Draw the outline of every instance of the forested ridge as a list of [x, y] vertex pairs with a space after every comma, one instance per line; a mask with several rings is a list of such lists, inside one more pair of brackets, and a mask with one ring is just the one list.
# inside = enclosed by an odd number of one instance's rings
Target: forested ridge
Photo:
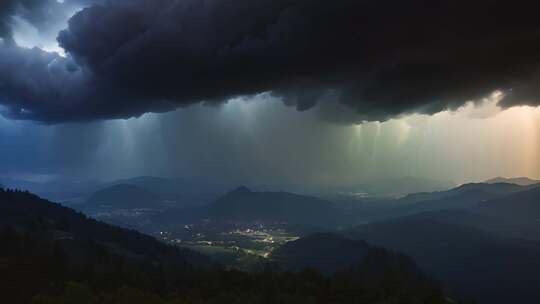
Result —
[[4, 279], [0, 288], [8, 303], [194, 303], [445, 303], [444, 297], [436, 284], [410, 264], [410, 260], [396, 259], [396, 254], [383, 249], [373, 250], [355, 266], [331, 275], [323, 275], [317, 271], [308, 269], [300, 272], [279, 271], [272, 267], [253, 273], [228, 270], [213, 264], [203, 256], [190, 251], [171, 247], [141, 234], [100, 223], [64, 207], [43, 200], [26, 192], [0, 190], [0, 244], [0, 270]]

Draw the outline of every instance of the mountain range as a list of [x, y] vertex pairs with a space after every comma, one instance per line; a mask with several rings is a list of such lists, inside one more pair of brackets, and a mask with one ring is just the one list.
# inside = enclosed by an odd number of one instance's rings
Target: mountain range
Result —
[[[360, 254], [351, 267], [343, 269], [337, 274], [323, 277], [318, 271], [303, 271], [299, 273], [268, 271], [249, 273], [223, 270], [202, 255], [166, 245], [142, 234], [101, 223], [60, 205], [49, 202], [27, 192], [0, 190], [0, 267], [5, 280], [0, 286], [3, 299], [9, 303], [36, 303], [40, 304], [63, 303], [154, 303], [159, 304], [182, 303], [301, 303], [309, 299], [311, 303], [323, 303], [380, 302], [388, 300], [406, 303], [448, 303], [437, 284], [418, 271], [410, 262], [404, 263], [386, 251], [369, 250], [367, 255]], [[366, 247], [362, 242], [352, 242], [360, 248]], [[351, 259], [358, 252], [351, 251]], [[346, 241], [344, 249], [351, 248]], [[323, 243], [333, 238], [323, 238]]]
[[285, 192], [258, 192], [252, 191], [245, 187], [239, 187], [216, 200], [208, 205], [208, 215], [212, 218], [224, 220], [251, 221], [284, 222], [295, 224], [315, 224], [323, 226], [334, 224], [339, 218], [339, 212], [330, 202], [313, 197]]
[[84, 205], [84, 210], [105, 210], [114, 208], [119, 209], [153, 208], [158, 208], [160, 203], [164, 203], [161, 197], [154, 193], [139, 187], [139, 186], [128, 184], [118, 184], [101, 190], [97, 191], [90, 196]]
[[[204, 257], [188, 250], [180, 250], [157, 241], [153, 238], [132, 230], [128, 230], [102, 223], [66, 207], [47, 201], [27, 192], [4, 190], [0, 190], [0, 229], [8, 229], [17, 234], [39, 236], [39, 242], [46, 248], [55, 245], [61, 246], [65, 243], [74, 248], [92, 246], [123, 257], [147, 262], [151, 264], [158, 262], [177, 266], [210, 264]], [[85, 250], [77, 250], [73, 252], [84, 254]], [[80, 259], [82, 256], [74, 256], [74, 259]]]
[[231, 186], [218, 185], [209, 182], [192, 180], [180, 178], [166, 178], [147, 176], [142, 176], [133, 178], [116, 180], [107, 182], [90, 180], [85, 180], [77, 181], [62, 179], [55, 179], [48, 181], [37, 182], [20, 179], [4, 178], [0, 178], [0, 183], [9, 188], [29, 191], [38, 195], [41, 197], [57, 201], [70, 206], [74, 206], [85, 203], [95, 192], [102, 191], [108, 188], [120, 185], [132, 185], [156, 195], [162, 199], [174, 202], [179, 206], [193, 206], [207, 203], [215, 199], [228, 190]]
[[502, 177], [495, 177], [497, 178], [490, 179], [484, 182], [485, 183], [493, 184], [502, 183], [508, 183], [515, 184], [523, 186], [527, 186], [531, 185], [538, 184], [540, 183], [540, 180], [536, 180], [525, 177], [508, 178]]
[[344, 232], [347, 237], [365, 241], [371, 244], [402, 252], [412, 257], [424, 271], [440, 280], [444, 285], [448, 287], [451, 294], [456, 294], [465, 299], [477, 299], [484, 303], [507, 303], [516, 301], [520, 303], [533, 303], [540, 295], [536, 287], [540, 282], [540, 278], [537, 274], [540, 270], [540, 241], [518, 239], [506, 237], [465, 225], [446, 222], [420, 215], [401, 218], [359, 226]]
[[[154, 229], [176, 225], [183, 229], [185, 223], [196, 221], [225, 222], [261, 222], [323, 227], [325, 231], [334, 230], [334, 234], [315, 234], [287, 243], [273, 252], [271, 258], [281, 269], [299, 272], [307, 268], [317, 269], [327, 275], [349, 271], [358, 265], [365, 265], [364, 261], [379, 247], [403, 253], [413, 258], [421, 272], [440, 280], [449, 295], [455, 295], [459, 299], [475, 299], [482, 303], [506, 303], [510, 302], [533, 303], [540, 295], [536, 288], [540, 283], [537, 274], [540, 270], [540, 187], [534, 183], [523, 185], [516, 183], [485, 183], [465, 184], [448, 190], [410, 194], [403, 197], [356, 201], [359, 207], [343, 208], [341, 204], [315, 197], [284, 192], [253, 191], [246, 187], [240, 187], [219, 196], [205, 204], [188, 207], [164, 206], [174, 191], [174, 186], [165, 186], [157, 179], [138, 178], [132, 181], [113, 184], [93, 193], [84, 205], [102, 210], [109, 208], [123, 209], [156, 208], [158, 212], [146, 218]], [[24, 235], [30, 235], [35, 247], [24, 247], [43, 255], [52, 255], [58, 247], [74, 261], [95, 265], [100, 251], [131, 264], [174, 265], [180, 269], [213, 267], [213, 262], [190, 251], [179, 251], [136, 232], [117, 228], [96, 221], [62, 206], [44, 201], [28, 193], [1, 190], [0, 201], [5, 203], [1, 206], [0, 227], [11, 227], [10, 237], [20, 238]], [[386, 262], [402, 260], [384, 252], [378, 253]], [[364, 210], [370, 210], [369, 220], [364, 223], [358, 219], [366, 215]], [[378, 269], [384, 268], [384, 263], [369, 262]], [[412, 267], [408, 273], [417, 272]]]

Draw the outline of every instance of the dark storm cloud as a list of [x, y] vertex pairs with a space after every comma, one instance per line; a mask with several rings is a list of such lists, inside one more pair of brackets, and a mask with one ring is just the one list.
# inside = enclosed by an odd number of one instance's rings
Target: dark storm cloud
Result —
[[[45, 71], [47, 54], [42, 54], [32, 67], [23, 73], [40, 84], [35, 88], [27, 85], [23, 75], [16, 82], [2, 68], [9, 60], [0, 61], [1, 76], [0, 102], [10, 108], [11, 117], [51, 122], [135, 116], [151, 111], [164, 111], [202, 101], [214, 103], [238, 96], [271, 92], [299, 110], [308, 110], [319, 101], [329, 97], [349, 109], [353, 114], [342, 115], [343, 111], [330, 109], [326, 115], [337, 121], [376, 120], [411, 112], [432, 113], [462, 105], [466, 101], [485, 96], [497, 89], [510, 92], [503, 104], [508, 106], [521, 103], [538, 104], [538, 78], [536, 74], [540, 65], [540, 26], [533, 1], [504, 1], [486, 0], [472, 1], [384, 0], [380, 1], [266, 0], [187, 0], [183, 1], [163, 0], [111, 0], [85, 9], [71, 18], [68, 29], [59, 34], [58, 41], [70, 56], [66, 59], [56, 58], [61, 65], [61, 87], [46, 87], [56, 82]], [[26, 92], [17, 92], [22, 85]]]

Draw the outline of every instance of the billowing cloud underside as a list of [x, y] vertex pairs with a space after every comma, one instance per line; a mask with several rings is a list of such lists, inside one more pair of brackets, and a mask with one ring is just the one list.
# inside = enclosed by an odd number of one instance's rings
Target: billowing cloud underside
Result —
[[[0, 102], [4, 115], [17, 119], [29, 119], [48, 123], [138, 116], [147, 112], [160, 112], [199, 102], [218, 103], [233, 97], [270, 92], [300, 110], [308, 109], [324, 98], [344, 105], [351, 110], [347, 120], [379, 120], [410, 112], [431, 113], [460, 106], [467, 101], [485, 96], [498, 89], [506, 93], [503, 105], [540, 104], [540, 23], [533, 1], [479, 0], [475, 1], [389, 0], [374, 1], [352, 0], [331, 1], [321, 0], [121, 0], [98, 1], [68, 0], [61, 4], [55, 0], [5, 0], [0, 5]], [[36, 49], [23, 49], [11, 40], [11, 19], [17, 13], [38, 28], [46, 26], [47, 18], [54, 18], [54, 8], [75, 4], [87, 6], [70, 19], [68, 28], [58, 34], [58, 41], [67, 53], [66, 57]]]

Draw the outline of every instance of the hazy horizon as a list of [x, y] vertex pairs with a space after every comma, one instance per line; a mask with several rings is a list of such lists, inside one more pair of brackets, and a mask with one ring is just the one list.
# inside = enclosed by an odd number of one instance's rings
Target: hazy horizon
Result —
[[281, 104], [278, 100], [263, 96], [266, 100], [237, 99], [220, 106], [195, 106], [164, 114], [147, 114], [139, 118], [103, 122], [79, 123], [46, 126], [28, 122], [0, 119], [0, 143], [11, 148], [0, 151], [0, 175], [31, 179], [64, 178], [110, 180], [140, 176], [182, 177], [217, 182], [221, 180], [237, 184], [265, 184], [301, 186], [346, 185], [382, 179], [410, 177], [452, 181], [458, 184], [481, 181], [499, 176], [540, 178], [540, 108], [516, 107], [502, 110], [497, 108], [493, 99], [475, 106], [470, 104], [455, 111], [446, 111], [429, 116], [412, 114], [384, 122], [370, 122], [355, 124], [341, 124], [325, 121], [320, 116], [320, 107], [307, 112], [298, 112]]
[[[429, 8], [420, 3], [383, 5], [348, 0], [339, 5], [322, 1], [269, 1], [259, 5], [246, 1], [233, 4], [223, 1], [202, 2], [187, 0], [169, 6], [146, 0], [40, 0], [30, 3], [18, 0], [9, 0], [0, 9], [0, 147], [0, 176], [25, 176], [32, 179], [55, 176], [77, 179], [114, 179], [145, 175], [186, 177], [235, 183], [296, 185], [313, 187], [345, 185], [363, 181], [411, 176], [464, 183], [500, 176], [525, 176], [540, 179], [540, 94], [537, 88], [539, 61], [535, 48], [537, 31], [526, 20], [537, 17], [520, 6], [504, 8], [489, 1], [467, 5], [444, 3]], [[357, 20], [363, 20], [375, 28], [356, 29]], [[321, 19], [321, 8], [335, 13]], [[490, 15], [513, 22], [494, 22]], [[447, 20], [453, 30], [442, 24], [434, 20]]]

